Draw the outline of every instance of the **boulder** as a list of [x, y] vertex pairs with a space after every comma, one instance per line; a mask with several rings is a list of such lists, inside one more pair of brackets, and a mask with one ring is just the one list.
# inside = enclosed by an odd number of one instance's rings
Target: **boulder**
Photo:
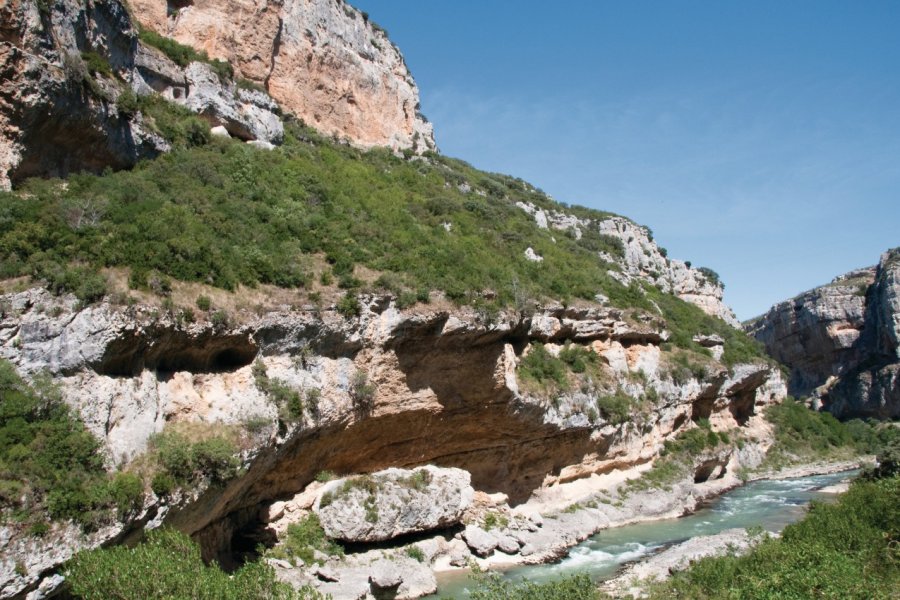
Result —
[[498, 546], [498, 540], [495, 536], [479, 527], [472, 525], [468, 525], [465, 529], [463, 536], [467, 544], [472, 551], [479, 556], [484, 557], [490, 556]]
[[350, 542], [375, 542], [389, 540], [403, 535], [445, 528], [457, 524], [471, 503], [474, 492], [470, 484], [471, 474], [460, 469], [425, 466], [414, 470], [390, 469], [372, 474], [337, 480], [325, 485], [312, 508], [317, 514], [326, 533], [330, 538]]

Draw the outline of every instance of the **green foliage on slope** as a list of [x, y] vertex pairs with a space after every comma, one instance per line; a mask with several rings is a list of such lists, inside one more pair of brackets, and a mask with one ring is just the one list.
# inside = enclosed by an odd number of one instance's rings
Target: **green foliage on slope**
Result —
[[220, 79], [232, 79], [234, 75], [233, 67], [229, 62], [210, 58], [205, 51], [198, 51], [192, 47], [180, 43], [170, 38], [160, 35], [149, 29], [141, 28], [139, 35], [141, 41], [148, 45], [158, 49], [179, 66], [185, 67], [192, 62], [204, 62], [210, 66]]
[[111, 477], [106, 473], [99, 443], [63, 402], [59, 390], [41, 377], [33, 387], [22, 381], [8, 362], [0, 360], [0, 506], [3, 521], [29, 527], [37, 535], [47, 531], [43, 519], [74, 520], [89, 530], [113, 518], [112, 506], [118, 505], [120, 516], [140, 507], [144, 487], [136, 476], [124, 473]]
[[860, 454], [872, 454], [893, 441], [900, 439], [900, 429], [888, 423], [866, 422], [856, 419], [843, 423], [828, 413], [815, 411], [789, 397], [783, 403], [769, 407], [766, 412], [766, 418], [775, 425], [775, 442], [769, 451], [764, 467], [778, 467], [788, 463], [807, 460], [823, 460], [831, 458], [851, 458]]
[[668, 582], [654, 586], [651, 598], [729, 599], [739, 598], [748, 600], [778, 598], [787, 600], [812, 598], [873, 600], [895, 598], [900, 585], [900, 478], [894, 477], [877, 481], [856, 481], [836, 505], [814, 503], [805, 519], [786, 528], [780, 538], [763, 540], [750, 554], [740, 557], [707, 558], [697, 562], [688, 571], [676, 575]]
[[[428, 298], [428, 290], [440, 290], [454, 302], [473, 304], [489, 316], [503, 306], [526, 310], [532, 301], [590, 299], [601, 293], [615, 306], [656, 313], [658, 306], [673, 332], [673, 343], [702, 352], [690, 337], [697, 332], [717, 333], [726, 339], [726, 362], [731, 363], [763, 355], [747, 336], [694, 307], [645, 284], [622, 285], [608, 274], [617, 267], [600, 259], [598, 255], [622, 255], [618, 239], [591, 231], [581, 237], [536, 227], [533, 218], [515, 205], [518, 201], [557, 211], [563, 207], [520, 179], [478, 171], [464, 162], [436, 155], [406, 161], [381, 148], [365, 152], [324, 139], [295, 124], [289, 124], [284, 146], [268, 153], [235, 141], [212, 139], [194, 116], [157, 98], [137, 99], [129, 109], [145, 112], [149, 122], [174, 143], [175, 151], [126, 172], [71, 176], [63, 187], [58, 181], [31, 180], [15, 193], [0, 193], [0, 277], [28, 275], [49, 281], [83, 281], [71, 273], [103, 267], [130, 267], [134, 283], [155, 271], [179, 280], [203, 282], [227, 289], [261, 284], [300, 289], [314, 280], [335, 281], [349, 292], [341, 308], [351, 319], [362, 269], [382, 274], [373, 287], [386, 287], [402, 298]], [[610, 214], [572, 206], [581, 217], [603, 219]], [[96, 298], [102, 288], [95, 286], [83, 293], [86, 302]], [[524, 258], [528, 247], [544, 259], [539, 263]], [[323, 273], [316, 265], [323, 255], [329, 266]]]
[[[356, 265], [395, 274], [412, 289], [439, 289], [458, 302], [488, 289], [497, 292], [500, 303], [510, 305], [525, 298], [592, 298], [597, 292], [628, 301], [626, 289], [606, 275], [610, 265], [598, 261], [594, 252], [572, 238], [536, 228], [531, 217], [515, 206], [517, 199], [546, 206], [551, 201], [519, 180], [480, 172], [459, 161], [434, 156], [428, 161], [404, 161], [383, 150], [364, 152], [322, 140], [296, 127], [281, 150], [266, 153], [239, 143], [217, 141], [200, 147], [182, 148], [130, 171], [100, 176], [70, 176], [66, 189], [53, 182], [33, 180], [24, 186], [23, 195], [5, 194], [0, 199], [0, 255], [3, 259], [3, 276], [41, 274], [43, 263], [124, 266], [141, 271], [155, 270], [181, 280], [208, 282], [227, 289], [243, 284], [268, 283], [285, 287], [304, 286], [312, 275], [306, 259], [311, 253], [325, 254], [337, 279], [351, 279]], [[529, 246], [545, 259], [540, 263], [529, 262], [523, 255]], [[91, 220], [78, 219], [87, 200], [93, 210]]]
[[111, 598], [126, 600], [164, 599], [271, 600], [317, 599], [323, 597], [310, 588], [295, 590], [289, 585], [277, 581], [272, 567], [261, 563], [249, 563], [230, 576], [214, 564], [207, 567], [202, 560], [199, 546], [187, 536], [174, 530], [157, 530], [149, 532], [147, 541], [132, 548], [121, 546], [79, 553], [66, 567], [66, 576], [74, 598], [84, 600], [105, 600]]

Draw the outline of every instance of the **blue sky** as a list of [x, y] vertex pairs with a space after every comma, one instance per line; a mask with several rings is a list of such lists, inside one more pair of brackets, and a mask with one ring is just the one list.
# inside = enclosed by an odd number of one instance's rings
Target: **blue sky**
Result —
[[716, 269], [726, 284], [726, 300], [743, 320], [762, 313], [771, 305], [854, 268], [876, 263], [881, 251], [900, 243], [900, 2], [758, 1], [660, 2], [542, 1], [426, 0], [350, 0], [386, 29], [404, 54], [422, 93], [422, 110], [434, 124], [440, 150], [483, 169], [521, 176], [560, 200], [620, 213], [654, 229], [656, 240], [674, 256]]

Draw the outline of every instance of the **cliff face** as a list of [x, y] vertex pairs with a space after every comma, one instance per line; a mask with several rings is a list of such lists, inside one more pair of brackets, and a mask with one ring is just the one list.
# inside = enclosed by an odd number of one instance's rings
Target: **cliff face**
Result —
[[578, 239], [592, 230], [620, 241], [623, 252], [620, 258], [601, 252], [598, 258], [617, 265], [619, 269], [609, 271], [610, 275], [626, 285], [635, 280], [644, 281], [699, 307], [708, 314], [720, 318], [733, 327], [740, 328], [740, 324], [733, 312], [722, 300], [724, 289], [720, 282], [683, 261], [668, 258], [662, 249], [655, 243], [649, 230], [625, 218], [611, 216], [601, 220], [582, 218], [569, 213], [542, 209], [530, 204], [519, 202], [518, 207], [532, 215], [538, 227], [554, 229], [573, 236]]
[[[383, 146], [420, 152], [434, 148], [433, 129], [419, 113], [418, 91], [398, 49], [354, 8], [331, 0], [262, 3], [217, 1], [190, 3], [176, 10], [171, 3], [141, 1], [128, 4], [143, 25], [231, 63], [238, 77], [224, 75], [202, 60], [177, 64], [160, 51], [138, 40], [137, 25], [121, 0], [39, 2], [35, 0], [12, 0], [0, 10], [0, 190], [32, 176], [65, 176], [72, 172], [123, 168], [172, 149], [161, 127], [140, 104], [120, 101], [124, 94], [159, 95], [200, 115], [210, 127], [223, 127], [233, 138], [278, 145], [283, 135], [282, 112], [292, 112], [317, 129], [364, 147]], [[240, 77], [260, 85], [257, 90], [238, 81]]]
[[133, 0], [130, 5], [141, 23], [161, 34], [207, 52], [209, 56], [230, 61], [240, 76], [263, 86], [283, 107], [323, 133], [349, 139], [354, 144], [365, 147], [379, 146], [420, 151], [434, 148], [433, 129], [419, 111], [419, 92], [400, 52], [383, 31], [359, 11], [340, 0], [198, 0], [190, 2], [164, 2], [160, 0]]
[[900, 416], [900, 369], [898, 349], [900, 336], [900, 251], [894, 249], [885, 253], [876, 267], [854, 271], [837, 278], [830, 284], [807, 292], [793, 299], [776, 305], [764, 315], [747, 325], [748, 332], [762, 342], [770, 354], [791, 369], [789, 391], [796, 396], [811, 396], [826, 409], [841, 418], [860, 417], [893, 418]]
[[0, 190], [31, 176], [65, 176], [72, 172], [125, 168], [172, 148], [161, 133], [160, 125], [137, 106], [127, 107], [120, 100], [125, 93], [145, 97], [158, 93], [169, 101], [185, 107], [203, 117], [209, 127], [223, 126], [231, 135], [244, 140], [278, 144], [284, 131], [276, 103], [263, 92], [239, 89], [233, 80], [220, 78], [207, 63], [191, 62], [182, 68], [159, 51], [138, 41], [132, 19], [122, 3], [116, 0], [99, 0], [86, 3], [69, 0], [43, 4], [32, 0], [14, 0], [0, 10]]
[[[739, 365], [730, 370], [711, 359], [686, 371], [673, 350], [662, 347], [669, 334], [660, 320], [613, 308], [588, 305], [577, 307], [545, 306], [529, 317], [509, 312], [493, 318], [438, 302], [398, 311], [391, 296], [368, 296], [359, 317], [347, 320], [330, 307], [268, 307], [261, 312], [244, 311], [230, 329], [205, 321], [187, 325], [159, 308], [140, 304], [126, 308], [105, 303], [80, 309], [72, 297], [54, 297], [39, 288], [4, 296], [5, 315], [0, 323], [0, 354], [24, 373], [50, 372], [63, 386], [67, 400], [78, 409], [88, 427], [106, 443], [111, 463], [128, 464], [145, 450], [149, 437], [171, 423], [201, 423], [240, 427], [251, 421], [269, 422], [245, 455], [245, 474], [227, 484], [178, 505], [152, 498], [145, 514], [195, 535], [207, 556], [228, 555], [244, 531], [267, 525], [259, 520], [273, 504], [301, 493], [321, 471], [367, 473], [386, 468], [432, 464], [466, 470], [478, 492], [505, 494], [514, 506], [555, 485], [649, 464], [662, 452], [664, 441], [708, 418], [713, 429], [752, 440], [768, 439], [760, 410], [785, 395], [778, 373], [763, 365]], [[568, 343], [598, 357], [595, 374], [550, 392], [522, 374], [520, 365], [540, 342], [552, 356]], [[11, 530], [4, 554], [11, 557], [28, 552], [40, 559], [23, 575], [3, 562], [5, 589], [21, 588], [79, 548], [103, 541], [95, 538], [21, 538]], [[318, 390], [299, 421], [279, 430], [277, 404], [259, 387], [260, 364], [269, 376], [302, 393]], [[740, 460], [730, 451], [695, 457], [697, 482], [737, 470]], [[627, 420], [608, 415], [602, 399], [618, 395], [631, 405]], [[369, 391], [361, 393], [360, 376]]]
[[111, 69], [129, 69], [136, 44], [127, 13], [118, 1], [100, 1], [88, 3], [63, 2], [41, 5], [34, 1], [14, 0], [0, 8], [0, 188], [9, 188], [10, 181], [38, 175], [62, 175], [82, 169], [100, 170], [106, 166], [121, 168], [132, 164], [139, 158], [153, 156], [166, 148], [165, 141], [139, 125], [120, 117], [111, 104], [101, 98], [110, 86], [91, 79], [81, 55], [82, 51], [95, 50], [108, 56]]

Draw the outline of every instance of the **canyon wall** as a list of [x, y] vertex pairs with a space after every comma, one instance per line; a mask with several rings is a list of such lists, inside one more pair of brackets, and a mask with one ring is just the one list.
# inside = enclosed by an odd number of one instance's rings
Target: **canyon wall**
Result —
[[239, 76], [260, 85], [288, 111], [323, 133], [341, 138], [363, 147], [381, 146], [418, 151], [434, 149], [433, 129], [419, 111], [419, 92], [399, 50], [389, 39], [386, 32], [369, 20], [368, 16], [341, 0], [195, 0], [184, 2], [153, 0], [132, 0], [130, 4], [138, 21], [156, 32], [208, 53], [210, 57], [230, 61]]
[[[241, 312], [230, 327], [204, 320], [186, 324], [159, 306], [99, 304], [80, 308], [72, 297], [56, 297], [38, 288], [3, 296], [4, 315], [0, 325], [0, 355], [23, 373], [49, 372], [63, 387], [64, 395], [106, 447], [110, 464], [127, 465], [142, 455], [151, 436], [176, 423], [243, 429], [262, 421], [243, 454], [244, 474], [226, 484], [180, 501], [151, 497], [144, 513], [156, 524], [165, 523], [191, 533], [203, 546], [205, 556], [227, 558], [241, 542], [242, 532], [266, 527], [260, 518], [273, 505], [301, 494], [322, 471], [349, 474], [429, 464], [466, 470], [479, 494], [503, 494], [514, 507], [560, 484], [652, 464], [672, 437], [707, 421], [713, 430], [765, 446], [770, 435], [760, 412], [786, 393], [778, 372], [765, 364], [737, 365], [729, 369], [705, 354], [687, 354], [666, 344], [669, 333], [659, 317], [594, 304], [540, 307], [532, 316], [509, 312], [491, 318], [467, 308], [455, 308], [437, 298], [431, 303], [400, 311], [391, 296], [365, 296], [360, 317], [345, 319], [332, 306], [296, 305]], [[24, 552], [45, 558], [22, 575], [9, 560], [2, 564], [6, 588], [33, 586], [37, 576], [79, 548], [102, 540], [18, 537], [8, 529], [4, 555], [10, 558]], [[585, 373], [567, 373], [565, 384], [550, 388], [521, 372], [522, 361], [533, 351], [557, 354], [576, 347], [598, 362]], [[307, 398], [302, 418], [291, 424], [279, 420], [279, 408], [259, 384], [261, 371]], [[723, 476], [741, 465], [730, 451], [696, 456], [696, 481]], [[626, 419], [604, 403], [615, 396], [628, 405]]]
[[861, 417], [900, 418], [900, 291], [900, 250], [892, 249], [882, 255], [877, 266], [848, 273], [823, 286], [776, 305], [764, 315], [747, 324], [747, 331], [763, 343], [770, 354], [791, 369], [789, 391], [797, 397], [809, 396], [817, 404], [841, 418]]
[[[156, 94], [199, 115], [210, 128], [222, 127], [231, 136], [269, 148], [283, 139], [282, 114], [292, 113], [319, 130], [363, 147], [381, 146], [418, 152], [435, 149], [432, 127], [419, 112], [418, 91], [398, 49], [358, 11], [341, 2], [238, 3], [220, 2], [189, 3], [174, 11], [171, 2], [132, 2], [127, 7], [120, 0], [62, 1], [11, 0], [0, 9], [0, 189], [7, 189], [31, 176], [64, 177], [73, 172], [126, 168], [171, 149], [165, 123], [132, 95], [147, 99]], [[140, 40], [134, 14], [144, 25], [208, 53], [208, 58], [175, 62], [163, 52]], [[235, 75], [228, 74], [217, 58], [231, 60]]]

